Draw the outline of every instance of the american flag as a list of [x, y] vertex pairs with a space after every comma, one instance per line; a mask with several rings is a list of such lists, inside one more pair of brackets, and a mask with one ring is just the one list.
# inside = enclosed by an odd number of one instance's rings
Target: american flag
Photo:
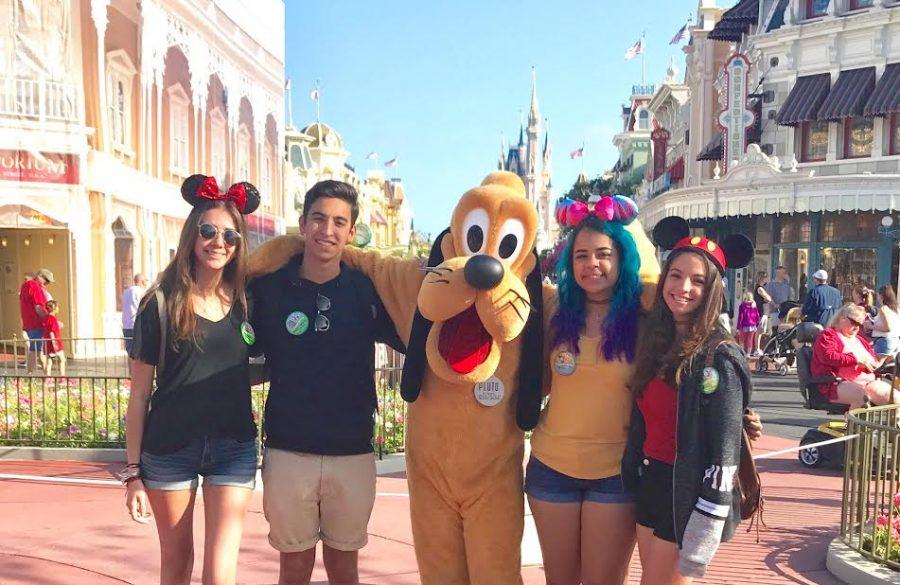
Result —
[[685, 24], [675, 35], [672, 39], [669, 44], [672, 45], [676, 45], [685, 40], [689, 39], [689, 33], [688, 31], [689, 23], [685, 23]]
[[584, 146], [581, 146], [581, 147], [577, 149], [570, 152], [570, 158], [573, 159], [578, 158], [582, 158], [584, 153]]
[[319, 101], [319, 89], [320, 88], [316, 87], [311, 91], [310, 96], [310, 98], [315, 101]]
[[390, 167], [392, 168], [397, 166], [398, 164], [398, 157], [394, 157], [394, 158], [384, 163], [385, 168], [386, 167]]
[[377, 160], [378, 156], [377, 152], [376, 151], [372, 151], [366, 156], [366, 160]]
[[643, 37], [627, 50], [624, 56], [624, 60], [628, 61], [634, 58], [635, 56], [643, 53]]

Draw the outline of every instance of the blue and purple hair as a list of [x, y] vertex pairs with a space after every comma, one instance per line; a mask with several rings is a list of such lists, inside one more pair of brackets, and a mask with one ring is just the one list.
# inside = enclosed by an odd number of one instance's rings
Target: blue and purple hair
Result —
[[584, 228], [610, 236], [618, 254], [618, 275], [610, 302], [609, 310], [601, 325], [602, 342], [599, 350], [606, 361], [623, 358], [630, 363], [635, 357], [639, 323], [640, 299], [643, 287], [639, 277], [640, 257], [634, 240], [621, 221], [604, 221], [591, 213], [577, 224], [569, 235], [555, 268], [558, 288], [558, 309], [551, 319], [552, 341], [554, 348], [566, 344], [574, 354], [579, 353], [579, 338], [585, 327], [586, 294], [576, 282], [573, 271], [573, 248], [576, 237]]

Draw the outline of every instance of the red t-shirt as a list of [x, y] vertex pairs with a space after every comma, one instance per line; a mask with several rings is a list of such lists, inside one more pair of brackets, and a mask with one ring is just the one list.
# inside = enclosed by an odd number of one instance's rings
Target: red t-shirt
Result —
[[649, 382], [641, 397], [637, 400], [638, 406], [645, 420], [646, 433], [643, 448], [645, 456], [673, 465], [676, 457], [677, 399], [677, 390], [657, 376]]
[[[60, 327], [58, 319], [55, 315], [49, 315], [44, 323], [44, 337], [50, 341], [47, 341], [45, 346], [48, 354], [53, 354], [62, 350], [62, 344], [60, 340]], [[51, 340], [51, 333], [53, 334]]]
[[35, 309], [36, 306], [46, 307], [47, 298], [44, 289], [36, 279], [32, 279], [25, 282], [22, 286], [19, 293], [20, 301], [20, 310], [23, 327], [24, 330], [33, 329], [39, 329], [43, 328], [43, 322]]

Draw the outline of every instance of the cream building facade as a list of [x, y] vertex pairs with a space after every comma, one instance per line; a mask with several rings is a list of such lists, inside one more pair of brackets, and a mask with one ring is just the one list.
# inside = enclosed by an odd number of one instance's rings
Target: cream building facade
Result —
[[408, 248], [412, 231], [412, 209], [403, 184], [399, 178], [390, 178], [380, 169], [368, 170], [363, 179], [348, 162], [351, 152], [347, 149], [343, 138], [334, 128], [324, 123], [316, 122], [299, 130], [289, 127], [286, 132], [286, 152], [284, 168], [286, 198], [292, 201], [293, 208], [286, 214], [289, 232], [297, 230], [302, 213], [305, 193], [316, 183], [323, 180], [339, 180], [351, 185], [358, 191], [360, 212], [357, 222], [358, 238], [369, 246], [383, 250], [402, 251]]
[[[900, 2], [892, 0], [739, 0], [724, 11], [712, 0], [701, 0], [687, 55], [687, 85], [690, 91], [689, 112], [680, 118], [687, 121], [690, 135], [683, 182], [668, 189], [650, 189], [640, 215], [649, 229], [662, 217], [678, 214], [688, 219], [694, 229], [719, 236], [734, 232], [746, 233], [755, 243], [757, 254], [752, 268], [731, 274], [732, 295], [738, 296], [755, 269], [771, 273], [776, 266], [784, 266], [801, 301], [817, 268], [827, 269], [832, 283], [848, 298], [851, 286], [859, 282], [874, 286], [898, 283], [900, 200]], [[749, 67], [744, 94], [734, 101], [724, 69], [744, 57]], [[723, 138], [723, 129], [733, 138], [726, 111], [744, 115], [744, 151], [727, 153], [729, 138]]]
[[61, 303], [64, 337], [117, 337], [121, 335], [119, 298], [136, 271], [155, 277], [173, 255], [184, 218], [190, 210], [179, 194], [182, 179], [197, 172], [216, 176], [221, 188], [244, 179], [258, 186], [262, 200], [260, 211], [249, 220], [252, 244], [284, 230], [284, 212], [291, 207], [284, 195], [281, 156], [284, 139], [284, 3], [277, 0], [14, 0], [0, 4], [0, 19], [12, 24], [0, 33], [0, 275], [0, 335], [7, 339], [21, 330], [17, 295], [23, 273], [49, 267], [58, 280], [49, 290]]

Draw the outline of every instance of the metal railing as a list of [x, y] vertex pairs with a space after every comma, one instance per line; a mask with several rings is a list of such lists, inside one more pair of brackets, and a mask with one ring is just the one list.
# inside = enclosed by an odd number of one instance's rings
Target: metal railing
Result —
[[[92, 447], [121, 448], [125, 446], [125, 418], [132, 381], [126, 376], [99, 375], [61, 376], [16, 375], [0, 372], [0, 445], [58, 447]], [[374, 422], [374, 449], [379, 457], [404, 450], [405, 435], [406, 405], [400, 396], [399, 381], [402, 367], [385, 367], [376, 370], [377, 409]], [[268, 391], [268, 383], [251, 388], [253, 416], [262, 437], [264, 407]]]
[[78, 86], [74, 84], [38, 79], [22, 78], [7, 76], [0, 76], [0, 116], [49, 121], [77, 122], [79, 117], [78, 101], [79, 97]]
[[[129, 377], [128, 357], [125, 351], [125, 339], [121, 337], [99, 338], [59, 338], [66, 356], [66, 375], [73, 377], [87, 376], [98, 377]], [[36, 370], [28, 371], [28, 356], [30, 344], [35, 342], [41, 349], [40, 354], [46, 358], [46, 347], [50, 340], [46, 338], [31, 340], [14, 335], [11, 339], [0, 340], [0, 376], [6, 375], [21, 376], [32, 375], [45, 376], [45, 371], [39, 366]], [[60, 374], [57, 365], [53, 364], [52, 373]]]
[[848, 414], [848, 436], [857, 436], [846, 446], [841, 523], [841, 539], [847, 545], [869, 559], [896, 570], [900, 570], [900, 455], [900, 429], [898, 425], [900, 404], [851, 410]]

